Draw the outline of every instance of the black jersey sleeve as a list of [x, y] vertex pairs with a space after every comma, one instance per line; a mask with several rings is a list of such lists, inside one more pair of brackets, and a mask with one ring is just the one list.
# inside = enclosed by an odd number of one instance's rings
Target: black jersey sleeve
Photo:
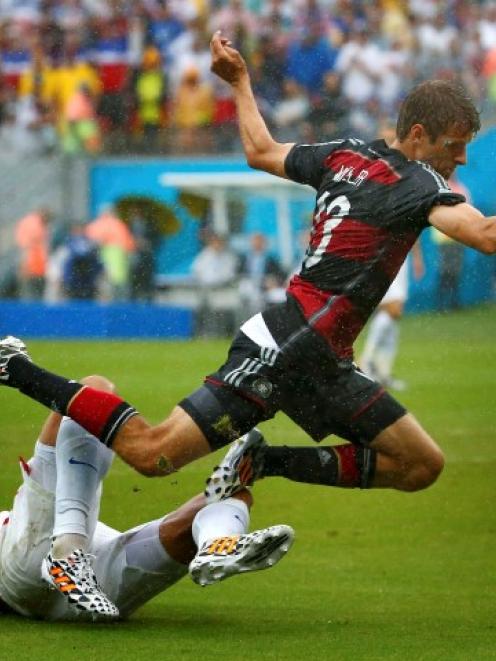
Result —
[[463, 195], [453, 192], [442, 176], [426, 164], [416, 163], [416, 168], [406, 177], [402, 181], [399, 186], [395, 187], [393, 198], [389, 201], [394, 205], [394, 216], [404, 218], [410, 225], [414, 225], [417, 230], [421, 230], [429, 225], [429, 215], [432, 208], [437, 205], [453, 206], [466, 201]]
[[307, 144], [295, 144], [288, 154], [285, 161], [285, 172], [290, 179], [298, 183], [310, 185], [316, 189], [320, 186], [322, 178], [326, 171], [325, 162], [329, 155], [337, 149], [341, 148], [349, 141], [342, 139], [325, 143]]

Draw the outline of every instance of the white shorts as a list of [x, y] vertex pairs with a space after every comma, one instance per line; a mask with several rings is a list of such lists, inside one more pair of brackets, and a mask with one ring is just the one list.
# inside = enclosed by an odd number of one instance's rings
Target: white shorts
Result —
[[[45, 490], [23, 470], [23, 482], [15, 498], [8, 522], [4, 526], [0, 520], [0, 597], [14, 610], [24, 616], [52, 620], [78, 620], [91, 619], [86, 613], [71, 606], [63, 596], [51, 589], [41, 577], [41, 564], [50, 547], [54, 522], [54, 494]], [[155, 528], [150, 533], [157, 534], [161, 519], [137, 527], [122, 533], [98, 522], [89, 550], [95, 556], [94, 567], [97, 578], [103, 590], [119, 609], [122, 617], [126, 617], [143, 604], [172, 585], [187, 573], [187, 567], [178, 563], [164, 553], [160, 571], [156, 572], [129, 565], [126, 551], [137, 533], [149, 527]]]
[[401, 267], [382, 300], [381, 304], [397, 301], [405, 302], [407, 298], [408, 294], [408, 261], [405, 261]]

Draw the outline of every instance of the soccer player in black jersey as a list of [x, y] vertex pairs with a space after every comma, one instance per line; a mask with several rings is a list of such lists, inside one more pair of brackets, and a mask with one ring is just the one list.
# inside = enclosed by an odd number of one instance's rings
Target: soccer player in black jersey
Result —
[[[478, 111], [462, 89], [447, 81], [428, 81], [414, 88], [402, 103], [397, 124], [397, 138], [389, 148], [381, 139], [367, 144], [358, 139], [342, 139], [320, 144], [280, 144], [272, 138], [257, 107], [243, 57], [218, 33], [211, 40], [212, 70], [231, 86], [237, 106], [241, 138], [249, 166], [316, 188], [316, 202], [310, 243], [300, 272], [289, 283], [286, 302], [268, 309], [244, 323], [234, 340], [224, 365], [195, 392], [181, 402], [163, 423], [153, 427], [123, 400], [51, 374], [30, 363], [21, 342], [9, 338], [0, 342], [0, 378], [5, 384], [72, 418], [145, 475], [164, 475], [232, 441], [281, 409], [317, 442], [334, 433], [346, 441], [340, 444], [321, 448], [264, 447], [263, 466], [256, 469], [257, 476], [281, 475], [294, 480], [344, 487], [387, 487], [411, 492], [430, 486], [443, 470], [443, 452], [415, 418], [380, 386], [360, 372], [353, 363], [353, 342], [391, 283], [420, 232], [431, 225], [457, 241], [488, 254], [496, 253], [496, 217], [485, 217], [445, 183], [457, 166], [466, 163], [466, 147], [480, 127]], [[247, 469], [244, 482], [251, 477]]]

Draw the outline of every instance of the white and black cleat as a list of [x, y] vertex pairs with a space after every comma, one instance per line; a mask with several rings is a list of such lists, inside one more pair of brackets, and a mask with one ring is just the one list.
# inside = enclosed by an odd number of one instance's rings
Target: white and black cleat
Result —
[[264, 529], [241, 535], [217, 538], [207, 543], [197, 554], [189, 566], [189, 572], [193, 581], [201, 586], [207, 586], [221, 581], [233, 575], [270, 568], [279, 562], [283, 556], [287, 553], [294, 541], [294, 530], [288, 525], [276, 525]]
[[97, 581], [91, 562], [94, 557], [78, 548], [65, 559], [53, 559], [50, 554], [42, 561], [42, 577], [51, 587], [59, 592], [76, 609], [90, 613], [94, 619], [115, 619], [119, 617], [119, 610], [101, 589]]
[[241, 489], [252, 484], [263, 477], [263, 468], [265, 451], [268, 446], [262, 434], [258, 429], [254, 428], [235, 442], [230, 448], [219, 465], [215, 467], [211, 475], [207, 480], [204, 494], [208, 504], [228, 498]]
[[9, 380], [10, 376], [8, 370], [8, 366], [11, 359], [16, 356], [21, 356], [30, 361], [32, 360], [28, 354], [26, 345], [19, 339], [12, 336], [8, 336], [1, 340], [0, 341], [0, 384], [9, 385]]

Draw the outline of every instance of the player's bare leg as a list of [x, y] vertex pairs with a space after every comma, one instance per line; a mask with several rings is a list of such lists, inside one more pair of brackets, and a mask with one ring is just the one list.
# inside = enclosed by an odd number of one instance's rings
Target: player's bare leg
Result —
[[444, 457], [440, 448], [421, 426], [412, 414], [408, 413], [378, 435], [370, 445], [371, 449], [376, 450], [376, 470], [373, 483], [373, 487], [387, 487], [405, 491], [416, 491], [426, 488], [435, 482], [442, 471], [444, 466]]
[[436, 481], [444, 466], [444, 458], [440, 449], [411, 414], [406, 414], [381, 432], [367, 447], [356, 446], [350, 443], [332, 446], [307, 447], [269, 446], [258, 429], [254, 429], [235, 442], [207, 481], [205, 493], [208, 502], [215, 502], [231, 496], [239, 489], [249, 486], [259, 479], [277, 476], [300, 482], [347, 488], [391, 488], [403, 491], [415, 491], [427, 488]]
[[180, 564], [189, 565], [189, 572], [193, 581], [202, 586], [209, 585], [223, 580], [233, 575], [265, 569], [272, 567], [285, 555], [293, 543], [294, 531], [289, 526], [283, 525], [272, 526], [249, 533], [249, 509], [252, 504], [252, 496], [248, 490], [242, 488], [234, 496], [212, 504], [206, 505], [204, 496], [197, 496], [166, 517], [159, 527], [159, 539], [168, 556]]
[[121, 458], [141, 473], [148, 476], [161, 476], [169, 474], [191, 462], [210, 453], [211, 448], [202, 431], [189, 415], [181, 407], [175, 407], [169, 417], [159, 425], [152, 426], [141, 416], [132, 417], [119, 429], [113, 441], [112, 448]]

